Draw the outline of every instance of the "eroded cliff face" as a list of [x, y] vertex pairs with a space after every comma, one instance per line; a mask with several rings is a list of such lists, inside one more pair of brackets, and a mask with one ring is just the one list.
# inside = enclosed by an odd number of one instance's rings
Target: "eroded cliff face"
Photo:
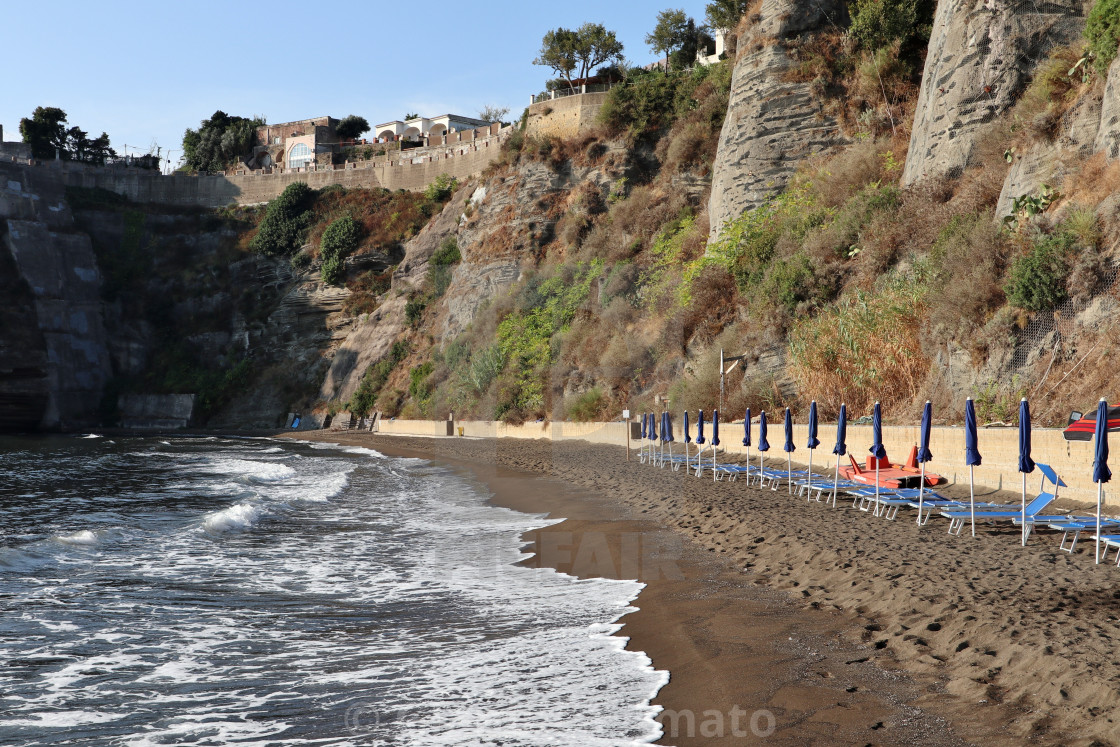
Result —
[[0, 426], [19, 431], [32, 426], [44, 429], [74, 429], [96, 424], [103, 387], [112, 374], [100, 297], [101, 277], [88, 235], [77, 232], [61, 187], [49, 180], [39, 180], [32, 171], [0, 163], [0, 220], [5, 224], [0, 248], [6, 256], [0, 267], [0, 282], [13, 290], [0, 332]]
[[725, 222], [758, 205], [783, 188], [804, 158], [833, 149], [847, 142], [836, 119], [825, 112], [820, 101], [811, 94], [809, 83], [795, 78], [795, 63], [786, 46], [802, 36], [827, 28], [840, 28], [847, 22], [847, 3], [840, 0], [764, 0], [758, 16], [739, 43], [727, 115], [722, 127], [717, 156], [714, 163], [709, 211], [712, 239], [717, 238]]
[[433, 343], [440, 348], [471, 325], [481, 308], [509, 290], [522, 276], [524, 270], [540, 261], [543, 247], [553, 240], [555, 228], [578, 187], [585, 186], [605, 198], [614, 183], [632, 167], [627, 150], [617, 144], [608, 148], [596, 166], [577, 167], [566, 161], [560, 168], [545, 162], [527, 160], [492, 177], [464, 185], [443, 209], [405, 247], [405, 256], [394, 272], [391, 288], [376, 311], [354, 320], [349, 332], [332, 355], [330, 367], [320, 391], [320, 399], [347, 401], [354, 393], [368, 367], [387, 356], [392, 345], [408, 327], [406, 307], [410, 297], [424, 288], [432, 255], [449, 236], [456, 240], [462, 259], [454, 268], [450, 286], [427, 313], [426, 328], [434, 332]]
[[958, 176], [969, 162], [982, 128], [1011, 107], [1024, 89], [1037, 65], [1055, 48], [1078, 41], [1083, 30], [1085, 13], [1092, 3], [1075, 0], [1055, 0], [1051, 2], [1026, 4], [1009, 0], [940, 0], [937, 7], [901, 185], [909, 186], [927, 177]]

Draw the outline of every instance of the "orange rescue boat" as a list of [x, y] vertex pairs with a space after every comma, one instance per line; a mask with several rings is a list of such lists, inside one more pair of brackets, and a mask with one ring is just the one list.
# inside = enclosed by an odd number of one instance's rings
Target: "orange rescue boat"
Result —
[[[917, 461], [917, 446], [912, 446], [905, 464], [892, 464], [886, 456], [878, 460], [879, 466], [878, 483], [881, 488], [896, 489], [919, 488], [922, 480], [921, 471]], [[866, 463], [863, 468], [858, 464], [853, 456], [849, 455], [851, 466], [840, 466], [840, 473], [843, 478], [871, 486], [876, 485], [876, 458], [869, 454], [866, 458]], [[948, 482], [945, 478], [927, 470], [924, 484], [928, 487], [936, 486]]]

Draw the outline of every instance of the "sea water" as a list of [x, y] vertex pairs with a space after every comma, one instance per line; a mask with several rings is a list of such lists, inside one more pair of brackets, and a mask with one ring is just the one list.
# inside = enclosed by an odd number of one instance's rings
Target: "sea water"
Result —
[[621, 745], [651, 742], [661, 734], [650, 699], [667, 680], [642, 653], [623, 650], [624, 640], [612, 634], [642, 587], [636, 582], [572, 578], [549, 570], [518, 567], [521, 532], [547, 524], [545, 518], [489, 506], [485, 489], [450, 469], [424, 460], [388, 458], [372, 450], [262, 439], [62, 437], [0, 440], [0, 745], [106, 744], [111, 745]]

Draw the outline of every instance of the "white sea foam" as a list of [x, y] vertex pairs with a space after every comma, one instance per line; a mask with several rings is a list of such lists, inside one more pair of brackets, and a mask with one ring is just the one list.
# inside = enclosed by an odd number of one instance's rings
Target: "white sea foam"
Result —
[[80, 437], [86, 439], [96, 439], [103, 438], [103, 436], [99, 434], [94, 434], [86, 434]]
[[225, 475], [229, 475], [262, 482], [285, 480], [293, 477], [297, 474], [295, 469], [284, 463], [272, 461], [258, 461], [246, 459], [223, 457], [219, 457], [202, 466], [203, 471]]
[[51, 712], [34, 713], [25, 718], [0, 720], [0, 724], [11, 726], [19, 726], [49, 728], [70, 728], [114, 721], [120, 719], [120, 715], [91, 711], [49, 711]]
[[246, 502], [241, 502], [225, 509], [208, 514], [203, 520], [202, 525], [204, 530], [213, 533], [219, 533], [231, 530], [245, 529], [252, 526], [262, 513], [257, 506]]
[[87, 546], [97, 544], [98, 540], [97, 534], [91, 530], [81, 530], [69, 534], [55, 536], [59, 542], [70, 545], [82, 545]]
[[[374, 450], [321, 446], [334, 452], [302, 457], [270, 444], [247, 449], [225, 441], [204, 448], [196, 439], [167, 448], [170, 461], [125, 464], [168, 474], [160, 489], [186, 498], [136, 510], [113, 505], [113, 520], [74, 522], [79, 526], [137, 527], [129, 542], [103, 541], [94, 560], [59, 547], [60, 539], [23, 546], [66, 568], [9, 572], [0, 548], [0, 568], [35, 613], [9, 624], [23, 626], [1, 657], [30, 663], [0, 670], [0, 688], [12, 707], [0, 716], [0, 732], [18, 725], [28, 745], [49, 745], [59, 734], [43, 716], [52, 714], [83, 728], [83, 739], [121, 744], [220, 743], [415, 745], [435, 747], [500, 741], [530, 747], [600, 747], [648, 743], [661, 735], [650, 699], [667, 680], [642, 653], [623, 650], [627, 639], [614, 635], [642, 586], [636, 582], [572, 578], [548, 569], [519, 568], [521, 532], [557, 521], [485, 505], [485, 496], [452, 472], [424, 461], [384, 458]], [[368, 705], [406, 718], [371, 731], [350, 719]], [[251, 542], [213, 541], [216, 535], [255, 527]], [[114, 723], [102, 734], [96, 725], [103, 718]], [[82, 517], [93, 509], [75, 502]]]

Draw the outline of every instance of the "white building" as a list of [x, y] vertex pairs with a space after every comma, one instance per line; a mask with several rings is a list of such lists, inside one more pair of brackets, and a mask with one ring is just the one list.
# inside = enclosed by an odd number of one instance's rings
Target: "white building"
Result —
[[376, 125], [375, 130], [377, 141], [388, 142], [403, 140], [416, 141], [426, 137], [442, 136], [449, 133], [487, 127], [492, 124], [484, 120], [452, 114], [445, 114], [433, 118], [419, 117], [404, 121], [397, 120]]

